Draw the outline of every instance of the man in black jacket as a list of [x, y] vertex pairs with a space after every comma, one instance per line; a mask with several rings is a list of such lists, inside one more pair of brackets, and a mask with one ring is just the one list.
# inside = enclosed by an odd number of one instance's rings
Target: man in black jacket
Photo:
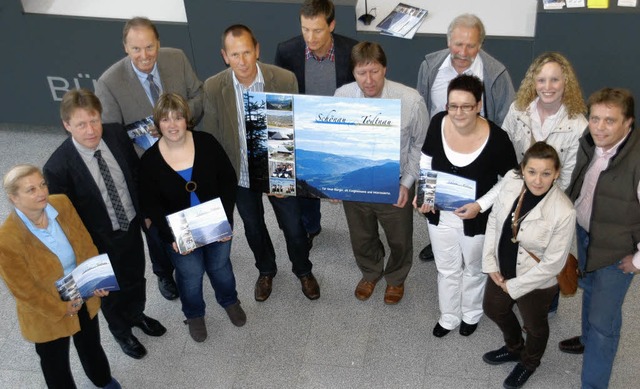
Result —
[[167, 330], [157, 321], [144, 314], [146, 295], [144, 272], [145, 257], [140, 226], [136, 174], [138, 159], [131, 142], [120, 124], [108, 124], [103, 127], [101, 121], [102, 106], [99, 100], [91, 91], [84, 89], [75, 89], [66, 93], [62, 99], [60, 112], [64, 127], [71, 136], [59, 146], [46, 163], [43, 170], [51, 194], [61, 193], [67, 195], [73, 204], [100, 253], [107, 253], [121, 289], [102, 299], [102, 311], [109, 325], [109, 329], [125, 353], [133, 358], [140, 359], [146, 355], [147, 350], [132, 333], [132, 327], [137, 327], [150, 336], [162, 336]]
[[[274, 64], [293, 72], [297, 79], [300, 94], [332, 96], [337, 88], [345, 84], [355, 81], [350, 66], [350, 57], [352, 48], [357, 44], [356, 40], [333, 33], [335, 26], [335, 8], [332, 0], [307, 0], [303, 3], [300, 13], [301, 30], [303, 34], [278, 44]], [[302, 214], [303, 223], [308, 235], [310, 246], [321, 230], [320, 200], [316, 198], [299, 197]]]

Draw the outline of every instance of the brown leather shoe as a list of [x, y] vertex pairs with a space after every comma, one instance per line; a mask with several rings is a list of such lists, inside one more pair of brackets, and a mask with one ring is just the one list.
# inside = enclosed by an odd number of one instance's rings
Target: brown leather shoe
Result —
[[316, 279], [311, 272], [307, 275], [299, 277], [301, 284], [303, 293], [307, 298], [311, 300], [317, 300], [320, 296], [320, 288], [318, 283]]
[[368, 281], [362, 278], [357, 285], [354, 293], [356, 298], [359, 300], [364, 301], [368, 300], [372, 294], [374, 290], [377, 280], [373, 281]]
[[272, 291], [272, 285], [273, 275], [260, 275], [255, 285], [255, 300], [261, 302], [267, 300], [270, 295]]
[[402, 298], [404, 294], [404, 285], [402, 284], [397, 286], [387, 285], [385, 292], [384, 299], [385, 304], [392, 305], [397, 304]]
[[584, 345], [581, 343], [580, 336], [575, 337], [571, 338], [559, 342], [559, 347], [560, 351], [567, 353], [574, 354], [584, 354]]

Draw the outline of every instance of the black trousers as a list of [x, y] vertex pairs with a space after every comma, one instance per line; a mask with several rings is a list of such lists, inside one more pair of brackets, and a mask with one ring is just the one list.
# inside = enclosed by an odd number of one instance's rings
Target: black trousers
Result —
[[160, 278], [172, 278], [173, 280], [174, 267], [171, 261], [169, 253], [166, 250], [166, 246], [160, 237], [158, 228], [153, 223], [148, 230], [143, 220], [142, 223], [142, 227], [145, 234], [153, 273]]
[[[545, 351], [549, 335], [548, 314], [549, 308], [554, 297], [558, 290], [558, 285], [543, 289], [536, 289], [514, 300], [489, 278], [486, 283], [483, 307], [485, 314], [498, 325], [502, 332], [506, 346], [509, 352], [519, 354], [523, 365], [530, 370], [536, 370]], [[522, 336], [522, 328], [512, 308], [516, 302], [523, 320], [523, 324], [527, 331], [526, 342]]]
[[146, 300], [145, 259], [142, 235], [137, 216], [131, 221], [128, 231], [115, 231], [111, 233], [108, 242], [102, 242], [98, 247], [101, 252], [106, 252], [109, 256], [120, 290], [111, 293], [106, 297], [102, 299], [102, 311], [112, 334], [117, 338], [123, 338], [131, 336], [131, 329], [134, 323], [141, 320], [144, 311]]
[[[100, 342], [100, 338], [98, 316], [90, 319], [85, 304], [78, 313], [81, 330], [73, 335], [74, 344], [85, 373], [94, 385], [101, 387], [106, 386], [112, 379], [109, 363]], [[42, 369], [46, 383], [49, 389], [72, 389], [76, 387], [70, 368], [69, 353], [70, 337], [64, 337], [49, 342], [35, 343], [35, 349], [39, 356]]]

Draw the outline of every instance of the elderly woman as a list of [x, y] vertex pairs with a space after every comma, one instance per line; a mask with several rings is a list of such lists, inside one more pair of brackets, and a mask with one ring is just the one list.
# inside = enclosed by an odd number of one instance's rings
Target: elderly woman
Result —
[[537, 57], [529, 67], [502, 126], [513, 143], [520, 164], [526, 151], [536, 141], [544, 141], [554, 147], [559, 155], [561, 166], [560, 177], [558, 183], [563, 190], [567, 188], [575, 165], [578, 146], [578, 140], [587, 126], [587, 121], [584, 115], [586, 108], [575, 72], [567, 59], [558, 52], [546, 52]]
[[232, 223], [233, 209], [235, 204], [236, 174], [223, 149], [212, 135], [202, 132], [192, 132], [186, 127], [191, 115], [187, 102], [179, 94], [171, 93], [161, 95], [154, 109], [154, 123], [160, 134], [160, 138], [141, 158], [141, 202], [146, 214], [159, 229], [161, 239], [165, 242], [176, 271], [176, 281], [183, 310], [191, 337], [197, 342], [203, 342], [207, 336], [205, 321], [205, 305], [202, 286], [205, 271], [214, 290], [217, 302], [225, 309], [232, 323], [237, 326], [245, 325], [246, 316], [237, 297], [236, 283], [230, 259], [231, 237], [201, 247], [183, 255], [179, 253], [176, 243], [166, 219], [168, 215], [216, 198], [220, 198], [228, 220]]
[[100, 297], [107, 295], [107, 291], [96, 291], [94, 296], [87, 300], [63, 301], [55, 285], [56, 280], [68, 274], [80, 263], [98, 254], [90, 236], [69, 199], [63, 195], [49, 195], [46, 183], [41, 172], [37, 167], [29, 165], [17, 165], [6, 174], [3, 181], [4, 190], [15, 208], [0, 228], [0, 274], [16, 300], [18, 320], [24, 338], [34, 344], [48, 388], [76, 388], [69, 364], [69, 345], [71, 335], [85, 373], [95, 386], [109, 388], [120, 388], [119, 382], [111, 376], [109, 363], [100, 342], [99, 327], [97, 315], [100, 305]]
[[497, 194], [497, 189], [492, 190], [498, 181], [498, 176], [503, 176], [517, 165], [515, 153], [507, 134], [495, 124], [481, 117], [483, 84], [476, 76], [460, 75], [450, 82], [447, 93], [447, 111], [440, 112], [432, 118], [422, 150], [424, 157], [431, 160], [431, 170], [448, 173], [476, 181], [475, 201], [464, 205], [452, 211], [437, 210], [425, 202], [419, 210], [426, 215], [438, 274], [438, 292], [441, 315], [433, 330], [433, 336], [442, 337], [458, 326], [461, 335], [468, 336], [474, 332], [482, 315], [482, 300], [486, 278], [481, 269], [482, 249], [488, 212]]
[[[554, 148], [543, 142], [537, 142], [525, 153], [520, 167], [506, 176], [501, 184], [501, 188], [488, 220], [483, 256], [483, 271], [491, 276], [485, 290], [483, 307], [488, 317], [495, 322], [503, 333], [505, 347], [484, 354], [483, 359], [488, 364], [497, 365], [513, 361], [518, 363], [504, 382], [504, 388], [520, 388], [540, 365], [541, 358], [545, 351], [549, 335], [547, 312], [558, 289], [556, 277], [563, 267], [575, 236], [575, 211], [571, 202], [556, 183], [561, 174], [560, 159]], [[526, 342], [523, 338], [521, 325], [512, 309], [517, 304], [524, 325], [527, 329]]]

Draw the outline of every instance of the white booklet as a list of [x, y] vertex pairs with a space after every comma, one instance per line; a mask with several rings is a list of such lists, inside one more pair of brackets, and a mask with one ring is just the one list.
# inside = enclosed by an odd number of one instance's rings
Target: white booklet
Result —
[[116, 291], [120, 289], [111, 264], [107, 254], [101, 254], [85, 261], [76, 267], [72, 272], [56, 281], [56, 286], [63, 301], [69, 301], [81, 298], [85, 300], [91, 297], [96, 290], [103, 289], [107, 291]]
[[232, 230], [220, 198], [216, 198], [200, 204], [166, 216], [167, 221], [171, 229], [180, 253], [183, 254], [203, 246], [220, 240], [224, 238], [232, 236]]
[[391, 12], [388, 16], [383, 19], [376, 27], [383, 34], [390, 35], [403, 38], [410, 39], [414, 36], [419, 27], [427, 16], [428, 10], [402, 3], [399, 3]]

